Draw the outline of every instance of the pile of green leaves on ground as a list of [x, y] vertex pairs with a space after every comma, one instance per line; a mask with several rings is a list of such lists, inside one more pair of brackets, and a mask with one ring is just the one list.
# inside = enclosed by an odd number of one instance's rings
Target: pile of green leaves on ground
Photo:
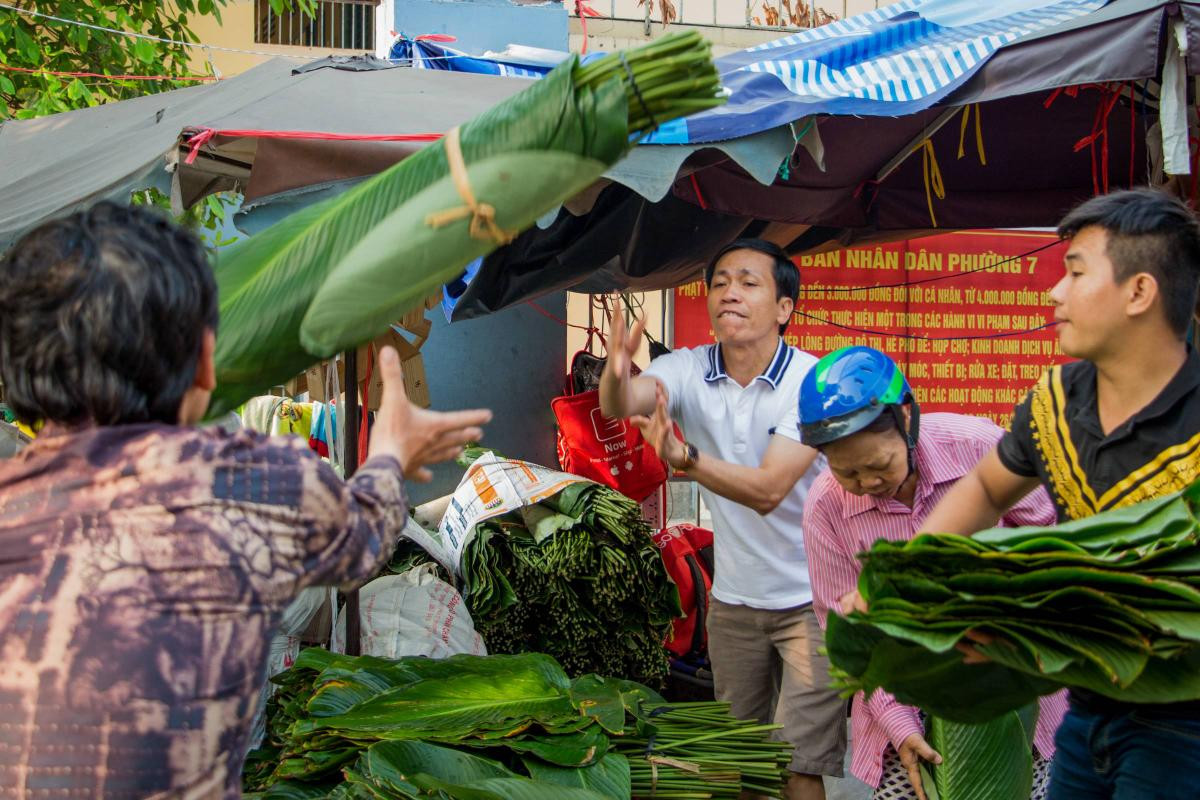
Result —
[[677, 588], [668, 576], [639, 504], [611, 489], [590, 482], [578, 482], [540, 503], [482, 522], [463, 553], [460, 571], [462, 594], [480, 635], [491, 653], [541, 652], [552, 655], [572, 676], [592, 672], [661, 685], [670, 667], [663, 645], [673, 620], [681, 614]]
[[248, 796], [272, 799], [322, 797], [347, 798], [462, 798], [468, 800], [589, 800], [639, 797], [676, 798], [734, 797], [745, 788], [778, 797], [787, 760], [788, 746], [765, 739], [774, 727], [734, 720], [723, 703], [667, 704], [649, 688], [627, 681], [588, 675], [571, 680], [554, 660], [544, 655], [388, 659], [336, 655], [316, 648], [303, 651], [292, 668], [273, 679], [281, 687], [268, 704], [267, 735], [263, 747], [249, 754], [243, 777]]
[[[879, 541], [865, 554], [858, 588], [869, 603], [869, 613], [829, 618], [827, 650], [847, 689], [871, 691], [881, 687], [939, 717], [964, 722], [978, 722], [1018, 708], [1062, 687], [1085, 689], [1113, 699], [1139, 703], [1166, 703], [1200, 699], [1200, 524], [1196, 516], [1200, 482], [1182, 492], [1049, 528], [992, 529], [970, 537], [925, 534], [907, 542]], [[992, 663], [967, 666], [955, 647], [971, 629], [997, 638], [977, 647]]]
[[[476, 258], [485, 255], [588, 186], [628, 152], [636, 138], [664, 122], [724, 103], [708, 42], [695, 31], [670, 34], [649, 44], [582, 64], [574, 55], [543, 78], [459, 127], [459, 149], [446, 142], [431, 145], [337, 197], [306, 208], [262, 232], [221, 250], [216, 263], [221, 331], [215, 355], [217, 384], [208, 413], [217, 417], [271, 386], [283, 383], [317, 361], [371, 340]], [[446, 145], [461, 153], [471, 194], [481, 215], [451, 213], [465, 210], [464, 187], [453, 179]]]

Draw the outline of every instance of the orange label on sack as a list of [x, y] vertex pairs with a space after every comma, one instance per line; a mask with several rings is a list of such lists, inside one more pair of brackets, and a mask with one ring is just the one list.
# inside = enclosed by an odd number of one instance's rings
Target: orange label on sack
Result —
[[479, 498], [485, 509], [490, 509], [499, 505], [501, 501], [499, 496], [484, 470], [478, 469], [473, 472], [471, 477], [472, 483]]

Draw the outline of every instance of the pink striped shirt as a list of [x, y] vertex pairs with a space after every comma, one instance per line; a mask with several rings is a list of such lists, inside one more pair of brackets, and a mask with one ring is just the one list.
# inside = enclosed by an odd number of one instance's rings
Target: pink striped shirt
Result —
[[[975, 417], [945, 413], [932, 413], [921, 416], [917, 452], [918, 479], [912, 509], [891, 498], [856, 496], [842, 489], [827, 469], [814, 481], [805, 505], [803, 529], [816, 615], [823, 628], [830, 609], [837, 610], [839, 598], [856, 588], [861, 565], [854, 554], [868, 549], [879, 538], [895, 541], [909, 540], [918, 532], [922, 521], [952, 486], [970, 470], [1000, 439], [1004, 431], [989, 421]], [[910, 734], [923, 732], [917, 708], [900, 704], [887, 692], [877, 691], [866, 701], [861, 693], [854, 698], [851, 717], [853, 747], [851, 773], [872, 786], [879, 786], [884, 755], [889, 743], [896, 749]], [[1067, 709], [1066, 691], [1042, 698], [1034, 742], [1038, 753], [1048, 760], [1054, 754], [1053, 736]], [[1044, 489], [1040, 488], [1019, 502], [1002, 520], [1002, 524], [1050, 526], [1056, 522], [1055, 509]]]

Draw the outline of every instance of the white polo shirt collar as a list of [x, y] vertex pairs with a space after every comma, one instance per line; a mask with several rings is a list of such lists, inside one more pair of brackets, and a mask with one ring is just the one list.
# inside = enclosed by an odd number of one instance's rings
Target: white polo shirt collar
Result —
[[[766, 382], [772, 389], [776, 389], [791, 363], [795, 350], [785, 344], [781, 336], [778, 340], [776, 352], [767, 368], [754, 380]], [[708, 368], [703, 379], [708, 383], [714, 383], [728, 378], [720, 344], [708, 345]]]

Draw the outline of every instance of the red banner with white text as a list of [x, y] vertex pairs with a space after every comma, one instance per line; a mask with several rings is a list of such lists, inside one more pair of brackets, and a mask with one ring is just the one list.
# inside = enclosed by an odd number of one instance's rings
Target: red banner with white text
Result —
[[[1051, 233], [1023, 231], [964, 231], [869, 247], [854, 247], [796, 258], [801, 274], [800, 303], [785, 336], [788, 343], [818, 356], [848, 345], [865, 344], [884, 351], [901, 365], [924, 412], [947, 411], [982, 415], [1006, 426], [1014, 405], [1047, 367], [1065, 360], [1052, 327], [1043, 327], [1054, 320], [1048, 292], [1062, 276], [1062, 258], [1067, 246]], [[705, 283], [700, 280], [676, 288], [674, 300], [674, 347], [692, 347], [713, 342]]]

